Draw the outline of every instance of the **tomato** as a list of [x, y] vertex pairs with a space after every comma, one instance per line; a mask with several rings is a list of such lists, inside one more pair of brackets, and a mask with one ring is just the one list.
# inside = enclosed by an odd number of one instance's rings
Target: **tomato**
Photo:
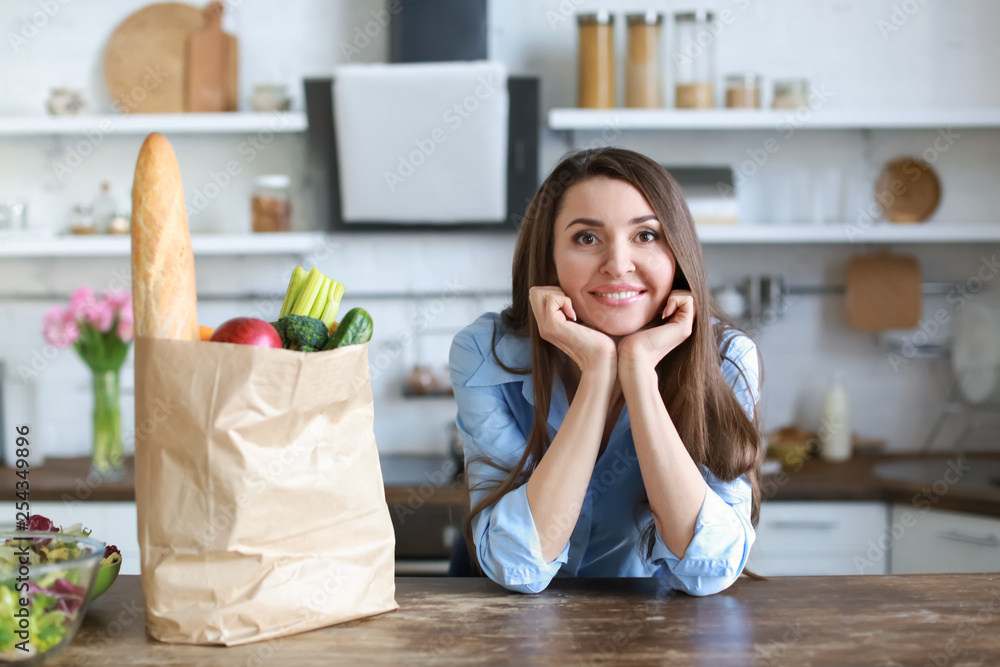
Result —
[[276, 348], [282, 348], [283, 344], [280, 335], [270, 323], [260, 319], [244, 317], [238, 317], [226, 321], [217, 327], [211, 336], [210, 341], [215, 342], [224, 342], [247, 345]]

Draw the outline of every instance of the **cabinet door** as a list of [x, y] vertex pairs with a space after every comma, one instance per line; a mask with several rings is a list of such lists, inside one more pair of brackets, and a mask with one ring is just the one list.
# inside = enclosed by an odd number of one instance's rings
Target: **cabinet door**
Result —
[[894, 539], [891, 560], [891, 570], [892, 574], [931, 573], [995, 572], [1000, 571], [1000, 518], [996, 518], [934, 509], [922, 511], [908, 505], [894, 505], [893, 510]]
[[52, 520], [56, 525], [67, 526], [78, 523], [91, 530], [94, 538], [100, 541], [117, 546], [122, 554], [121, 574], [140, 574], [140, 556], [137, 532], [137, 512], [135, 502], [114, 502], [92, 501], [71, 502], [51, 501], [33, 501], [30, 508], [32, 514], [40, 514]]
[[865, 502], [768, 501], [762, 504], [756, 539], [748, 565], [749, 569], [766, 576], [796, 575], [884, 574], [887, 570], [888, 546], [878, 539], [886, 532], [888, 509], [884, 503]]

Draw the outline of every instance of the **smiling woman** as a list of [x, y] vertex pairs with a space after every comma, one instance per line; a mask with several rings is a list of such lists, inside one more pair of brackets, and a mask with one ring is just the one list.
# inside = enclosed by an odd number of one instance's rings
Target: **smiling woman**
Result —
[[554, 576], [599, 577], [662, 576], [672, 587], [697, 596], [723, 591], [742, 573], [754, 539], [760, 501], [759, 468], [763, 456], [758, 409], [760, 365], [753, 341], [730, 325], [710, 297], [700, 245], [687, 207], [675, 180], [657, 163], [635, 152], [608, 148], [572, 153], [556, 167], [533, 198], [520, 231], [513, 262], [513, 304], [500, 314], [487, 313], [456, 336], [451, 351], [452, 377], [464, 447], [471, 505], [465, 536], [472, 555], [487, 577], [515, 591], [542, 591]]

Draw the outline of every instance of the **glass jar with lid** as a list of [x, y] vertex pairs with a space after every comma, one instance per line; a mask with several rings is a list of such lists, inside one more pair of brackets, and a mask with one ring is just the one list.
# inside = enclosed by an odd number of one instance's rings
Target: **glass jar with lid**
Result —
[[256, 179], [252, 202], [252, 228], [254, 232], [285, 232], [290, 231], [291, 226], [290, 178], [286, 175], [261, 175]]
[[758, 109], [761, 105], [761, 76], [750, 73], [726, 75], [726, 81], [725, 104], [726, 108]]
[[627, 32], [627, 50], [625, 92], [625, 106], [635, 108], [658, 108], [663, 106], [662, 93], [662, 74], [660, 52], [660, 44], [663, 19], [663, 14], [651, 10], [647, 12], [626, 14]]
[[69, 218], [69, 228], [71, 234], [93, 234], [97, 232], [93, 219], [90, 205], [79, 204], [73, 207], [72, 211]]
[[579, 14], [577, 18], [579, 35], [578, 56], [578, 72], [577, 105], [582, 108], [613, 108], [615, 104], [615, 59], [614, 36], [614, 16], [605, 10], [600, 12]]
[[772, 102], [772, 108], [777, 109], [790, 109], [809, 108], [809, 82], [805, 79], [779, 79], [774, 82], [774, 94]]
[[674, 64], [675, 88], [675, 107], [681, 109], [703, 109], [715, 107], [715, 40], [718, 33], [715, 29], [715, 17], [713, 12], [704, 10], [675, 13], [675, 27], [674, 52], [670, 57]]

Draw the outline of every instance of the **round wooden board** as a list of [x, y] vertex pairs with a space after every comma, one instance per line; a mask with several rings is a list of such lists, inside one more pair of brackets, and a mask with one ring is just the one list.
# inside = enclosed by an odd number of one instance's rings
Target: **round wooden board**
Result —
[[936, 174], [929, 164], [918, 158], [900, 158], [887, 163], [880, 174], [876, 183], [876, 198], [885, 217], [891, 222], [900, 223], [922, 222], [929, 218], [937, 208], [941, 195], [941, 186]]
[[185, 111], [185, 105], [188, 39], [195, 31], [204, 27], [205, 20], [202, 9], [187, 4], [168, 2], [148, 6], [132, 14], [119, 25], [108, 40], [104, 62], [104, 72], [107, 89], [117, 109], [129, 113], [177, 113]]

